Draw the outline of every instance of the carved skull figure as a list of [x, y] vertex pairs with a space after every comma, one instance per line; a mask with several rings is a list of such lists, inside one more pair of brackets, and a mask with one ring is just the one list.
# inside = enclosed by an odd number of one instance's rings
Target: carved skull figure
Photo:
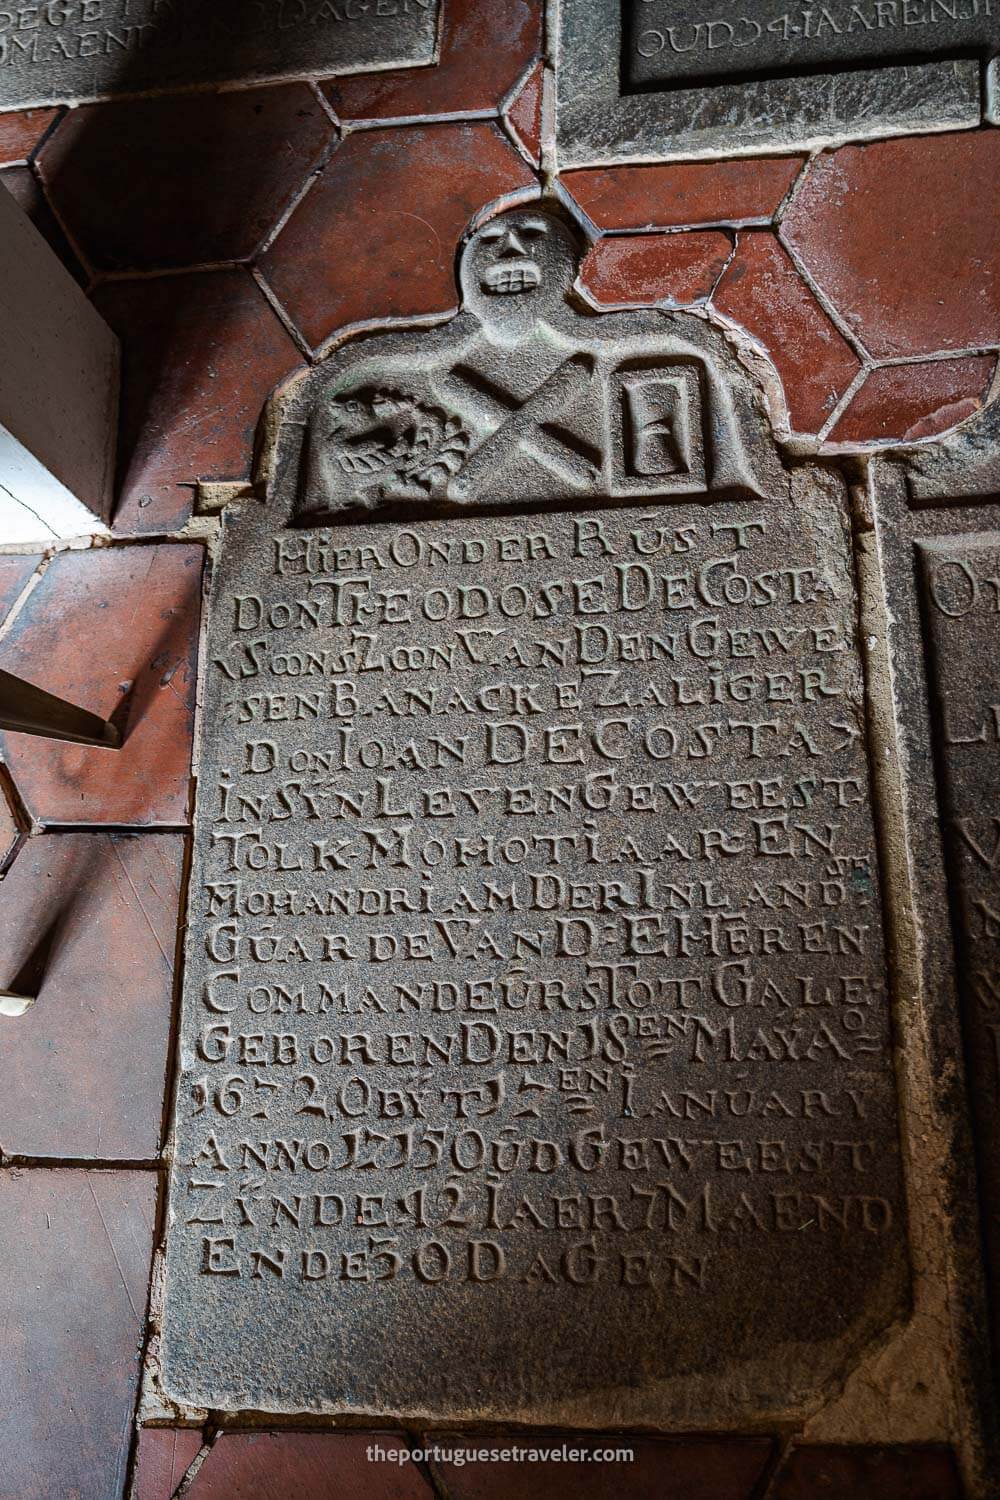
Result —
[[521, 340], [537, 321], [545, 319], [562, 305], [574, 279], [579, 252], [568, 227], [551, 215], [534, 209], [514, 210], [487, 221], [472, 235], [461, 258], [460, 276], [465, 307], [476, 315], [493, 336], [512, 343]]

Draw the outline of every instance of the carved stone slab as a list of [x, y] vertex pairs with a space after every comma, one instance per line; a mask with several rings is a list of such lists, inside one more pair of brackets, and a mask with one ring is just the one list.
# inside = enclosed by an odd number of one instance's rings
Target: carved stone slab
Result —
[[864, 0], [857, 5], [838, 0], [827, 6], [787, 6], [774, 0], [708, 5], [679, 0], [558, 0], [559, 63], [556, 79], [556, 135], [560, 166], [577, 166], [638, 159], [658, 160], [821, 145], [837, 137], [861, 138], [978, 124], [981, 120], [983, 59], [1000, 48], [1000, 15], [994, 0]]
[[[969, 1093], [976, 1131], [977, 1161], [988, 1266], [995, 1289], [1000, 1270], [1000, 756], [1000, 536], [939, 537], [920, 546], [934, 711], [932, 721], [939, 763], [942, 815], [954, 907]], [[1000, 1350], [1000, 1312], [993, 1296], [994, 1346]]]
[[829, 475], [781, 468], [756, 389], [716, 330], [685, 314], [586, 315], [571, 303], [576, 246], [556, 219], [525, 209], [486, 223], [462, 256], [463, 312], [441, 330], [359, 339], [309, 376], [285, 404], [269, 498], [227, 515], [211, 603], [161, 1350], [166, 1392], [198, 1406], [688, 1425], [729, 1425], [806, 1406], [837, 1381], [905, 1303], [907, 1278], [884, 960], [845, 494]]
[[245, 80], [372, 70], [434, 62], [440, 0], [259, 0], [251, 5], [242, 0], [58, 0], [51, 4], [13, 7], [0, 13], [0, 108]]
[[626, 0], [624, 83], [631, 88], [666, 85], [679, 81], [803, 72], [822, 67], [857, 66], [873, 61], [937, 58], [997, 50], [1000, 14], [990, 0], [912, 0], [878, 4], [878, 0], [831, 0], [831, 4], [790, 6], [782, 0], [754, 0], [753, 4], [706, 7], [702, 0]]

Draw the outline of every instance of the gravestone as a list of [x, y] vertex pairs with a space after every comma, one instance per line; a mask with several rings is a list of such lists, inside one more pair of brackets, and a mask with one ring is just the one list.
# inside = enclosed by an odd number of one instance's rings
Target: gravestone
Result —
[[846, 494], [833, 474], [780, 462], [760, 389], [721, 332], [696, 315], [653, 311], [594, 315], [573, 298], [580, 246], [560, 219], [527, 207], [492, 218], [471, 236], [461, 258], [462, 312], [438, 329], [356, 338], [303, 378], [282, 403], [266, 498], [226, 512], [210, 602], [160, 1359], [169, 1398], [211, 1408], [726, 1427], [806, 1407], [836, 1385], [906, 1305], [908, 1281], [886, 975]]
[[113, 95], [195, 87], [221, 83], [365, 71], [430, 63], [436, 59], [439, 0], [256, 0], [251, 5], [244, 0], [55, 0], [48, 4], [21, 5], [0, 11], [0, 108], [100, 98]]
[[984, 62], [1000, 50], [1000, 9], [994, 0], [837, 0], [827, 5], [787, 5], [778, 0], [720, 0], [709, 6], [689, 0], [559, 0], [556, 121], [558, 158], [562, 167], [822, 146], [837, 138], [861, 138], [976, 125], [982, 119]]
[[[977, 1165], [987, 1266], [995, 1280], [1000, 1271], [1000, 884], [1000, 670], [998, 664], [1000, 601], [1000, 539], [996, 533], [938, 536], [922, 541], [919, 550], [932, 708], [931, 721], [939, 772], [939, 795], [954, 924], [970, 1106], [975, 1128]], [[994, 1346], [1000, 1351], [1000, 1309], [994, 1296], [992, 1311]]]

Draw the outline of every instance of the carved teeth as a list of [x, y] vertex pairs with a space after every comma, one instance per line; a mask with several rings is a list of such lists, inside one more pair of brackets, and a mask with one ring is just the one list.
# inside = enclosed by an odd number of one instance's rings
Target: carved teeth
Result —
[[523, 262], [516, 265], [494, 267], [486, 275], [481, 284], [484, 291], [499, 295], [515, 294], [538, 287], [541, 279], [539, 268], [532, 262]]

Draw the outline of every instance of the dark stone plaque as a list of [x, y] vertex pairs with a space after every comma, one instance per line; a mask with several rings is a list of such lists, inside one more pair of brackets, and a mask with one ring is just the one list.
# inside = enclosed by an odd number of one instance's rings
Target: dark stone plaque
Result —
[[440, 0], [182, 0], [54, 0], [50, 4], [18, 5], [0, 11], [0, 108], [255, 79], [365, 71], [434, 61]]
[[1000, 1349], [1000, 1317], [995, 1294], [1000, 1267], [1000, 537], [995, 535], [945, 537], [921, 544], [924, 603], [934, 705], [933, 724], [955, 924], [970, 1100], [976, 1129], [977, 1158], [988, 1264], [994, 1279], [993, 1315], [995, 1348]]
[[652, 312], [588, 317], [569, 301], [578, 250], [559, 221], [529, 208], [495, 218], [474, 235], [462, 256], [463, 313], [439, 330], [361, 338], [304, 379], [283, 405], [268, 500], [227, 515], [211, 600], [161, 1357], [166, 1393], [199, 1406], [699, 1425], [803, 1408], [836, 1381], [905, 1304], [907, 1277], [884, 959], [846, 507], [840, 483], [807, 465], [790, 476], [777, 461], [760, 394], [720, 334], [699, 318]]
[[685, 81], [806, 72], [816, 69], [865, 66], [877, 61], [955, 56], [995, 51], [1000, 34], [1000, 3], [996, 0], [836, 0], [826, 5], [789, 5], [780, 0], [754, 0], [750, 3], [703, 0], [626, 0], [624, 83], [627, 88], [662, 87]]
[[787, 5], [771, 0], [556, 0], [559, 63], [556, 75], [556, 146], [561, 167], [635, 160], [661, 160], [824, 146], [835, 140], [974, 126], [983, 118], [983, 61], [1000, 47], [1000, 0], [834, 0], [828, 5]]

